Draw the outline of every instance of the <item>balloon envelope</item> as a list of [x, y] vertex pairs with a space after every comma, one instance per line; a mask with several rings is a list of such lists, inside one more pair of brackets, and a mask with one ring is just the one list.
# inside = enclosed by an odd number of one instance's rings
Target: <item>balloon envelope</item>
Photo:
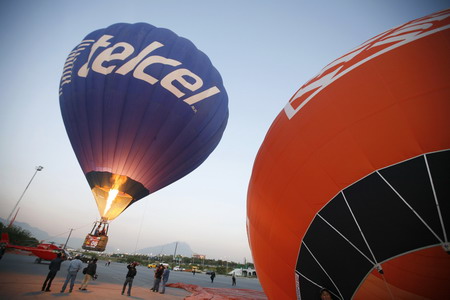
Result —
[[336, 299], [437, 299], [450, 294], [450, 258], [449, 252], [450, 216], [450, 61], [449, 51], [450, 37], [450, 9], [405, 24], [377, 36], [330, 64], [296, 93], [275, 120], [267, 134], [255, 161], [248, 192], [247, 211], [248, 236], [257, 273], [265, 292], [270, 299], [319, 299], [319, 291], [323, 288], [329, 289]]
[[220, 75], [205, 54], [197, 49], [189, 40], [178, 36], [170, 30], [155, 27], [146, 23], [128, 24], [119, 23], [90, 33], [68, 56], [60, 83], [60, 107], [65, 126], [74, 151], [91, 188], [103, 219], [112, 220], [134, 202], [164, 187], [190, 173], [206, 159], [219, 143], [228, 120], [228, 98]]

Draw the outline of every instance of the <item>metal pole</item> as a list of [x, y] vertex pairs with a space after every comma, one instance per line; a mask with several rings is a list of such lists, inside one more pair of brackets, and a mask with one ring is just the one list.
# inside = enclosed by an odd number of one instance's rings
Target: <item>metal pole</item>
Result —
[[34, 174], [28, 184], [17, 202], [14, 207], [9, 216], [8, 215], [7, 223], [9, 223], [10, 219], [17, 207], [24, 195], [34, 178], [38, 171], [42, 171], [43, 167], [44, 166], [38, 166], [35, 168], [36, 170]]
[[176, 265], [176, 255], [178, 243], [178, 242], [177, 240], [175, 247], [173, 259], [175, 262]]
[[71, 227], [69, 235], [63, 248], [64, 249], [66, 249], [66, 247], [70, 237], [73, 230]]

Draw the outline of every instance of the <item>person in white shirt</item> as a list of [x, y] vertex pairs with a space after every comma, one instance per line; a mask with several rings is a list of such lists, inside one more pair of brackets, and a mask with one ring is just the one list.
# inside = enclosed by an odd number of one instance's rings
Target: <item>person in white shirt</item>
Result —
[[65, 293], [64, 292], [69, 281], [70, 279], [70, 287], [69, 292], [72, 292], [75, 281], [78, 271], [82, 268], [83, 264], [81, 260], [79, 255], [77, 255], [70, 263], [68, 269], [68, 273], [65, 281], [61, 290], [61, 293]]

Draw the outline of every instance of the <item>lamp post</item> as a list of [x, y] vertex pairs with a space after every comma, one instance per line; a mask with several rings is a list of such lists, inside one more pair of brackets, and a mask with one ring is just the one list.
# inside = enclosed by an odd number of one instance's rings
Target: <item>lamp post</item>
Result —
[[11, 217], [16, 209], [18, 205], [23, 197], [28, 188], [36, 175], [38, 171], [42, 171], [44, 167], [42, 166], [38, 166], [34, 168], [36, 170], [28, 184], [17, 202], [14, 207], [9, 216], [8, 215], [7, 223], [9, 224]]
[[67, 239], [65, 244], [64, 245], [63, 249], [66, 249], [67, 244], [70, 238], [71, 234], [73, 230], [74, 229], [70, 229], [70, 232]]

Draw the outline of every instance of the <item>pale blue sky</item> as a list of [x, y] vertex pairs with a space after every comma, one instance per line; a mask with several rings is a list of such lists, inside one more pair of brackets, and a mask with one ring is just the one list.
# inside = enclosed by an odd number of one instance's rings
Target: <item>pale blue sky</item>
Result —
[[111, 223], [109, 249], [132, 252], [136, 249], [178, 241], [187, 242], [194, 251], [212, 258], [239, 261], [252, 260], [246, 234], [246, 192], [255, 156], [271, 123], [297, 89], [330, 62], [377, 34], [408, 21], [448, 7], [449, 1], [417, 0], [267, 1], [263, 0], [191, 1], [136, 1], [94, 0], [62, 1], [2, 0], [0, 5], [0, 181], [3, 187], [0, 191], [0, 216], [6, 219], [28, 183], [37, 165], [44, 165], [44, 170], [37, 175], [21, 202], [17, 220], [40, 228], [52, 235], [67, 234], [70, 228], [78, 228], [72, 234], [83, 238], [99, 215], [95, 202], [68, 140], [60, 113], [58, 93], [59, 82], [66, 56], [89, 32], [120, 22], [144, 22], [169, 29], [190, 40], [209, 57], [222, 76], [229, 96], [230, 118], [221, 143], [204, 164], [184, 178], [161, 190], [140, 200]]

